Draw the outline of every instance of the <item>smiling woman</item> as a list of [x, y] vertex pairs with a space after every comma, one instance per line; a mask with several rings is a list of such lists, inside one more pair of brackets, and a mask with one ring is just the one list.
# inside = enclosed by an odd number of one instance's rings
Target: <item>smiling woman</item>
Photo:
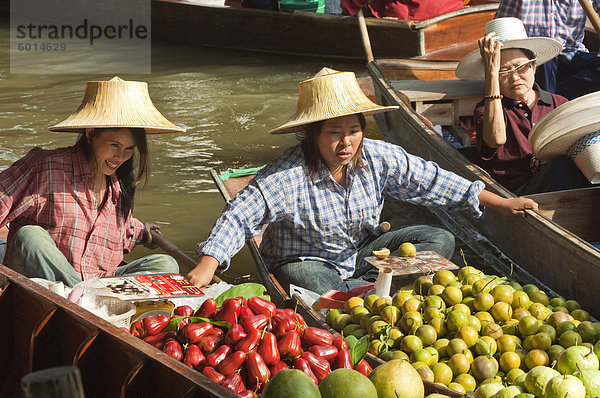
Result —
[[139, 243], [153, 248], [150, 230], [158, 230], [156, 226], [143, 223], [131, 216], [136, 187], [146, 176], [148, 153], [145, 133], [155, 133], [185, 131], [167, 120], [156, 109], [149, 98], [146, 83], [130, 82], [115, 78], [109, 81], [88, 82], [83, 100], [77, 111], [64, 121], [49, 129], [53, 131], [78, 132], [82, 135], [74, 146], [52, 150], [34, 149], [0, 174], [0, 227], [10, 223], [7, 253], [7, 265], [29, 277], [38, 277], [53, 281], [61, 281], [70, 287], [87, 278], [128, 274], [146, 274], [162, 272], [179, 272], [175, 259], [165, 255], [150, 255], [122, 266], [123, 254]]

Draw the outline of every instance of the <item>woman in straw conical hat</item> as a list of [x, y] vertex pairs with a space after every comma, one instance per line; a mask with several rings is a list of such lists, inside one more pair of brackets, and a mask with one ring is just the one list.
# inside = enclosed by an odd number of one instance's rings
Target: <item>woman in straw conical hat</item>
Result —
[[566, 156], [557, 157], [549, 164], [542, 163], [533, 154], [528, 138], [531, 128], [545, 115], [568, 100], [564, 97], [544, 91], [535, 82], [536, 66], [543, 64], [560, 54], [562, 46], [557, 40], [543, 37], [527, 37], [522, 21], [516, 18], [507, 17], [491, 20], [486, 25], [486, 34], [479, 42], [480, 49], [470, 53], [462, 59], [456, 71], [457, 76], [463, 79], [485, 79], [485, 97], [476, 107], [474, 113], [477, 137], [477, 145], [480, 156], [480, 165], [497, 181], [509, 190], [519, 195], [582, 187], [587, 185], [586, 180], [574, 163]]
[[268, 224], [263, 236], [260, 251], [269, 269], [286, 288], [293, 284], [322, 294], [330, 289], [345, 291], [373, 282], [378, 271], [362, 259], [384, 246], [395, 252], [403, 242], [413, 242], [418, 250], [433, 250], [447, 257], [452, 255], [454, 248], [454, 236], [444, 229], [428, 226], [412, 226], [397, 228], [382, 234], [378, 227], [385, 194], [406, 202], [469, 212], [475, 217], [481, 217], [480, 204], [492, 206], [509, 214], [516, 214], [522, 209], [535, 207], [535, 202], [525, 199], [504, 199], [483, 190], [483, 181], [471, 182], [408, 153], [398, 146], [381, 141], [364, 138], [365, 116], [393, 110], [396, 106], [380, 106], [370, 101], [360, 90], [354, 73], [337, 71], [324, 68], [311, 79], [301, 82], [296, 111], [290, 120], [270, 133], [298, 133], [301, 143], [289, 149], [257, 173], [256, 177], [227, 206], [213, 228], [208, 239], [197, 246], [196, 253], [201, 257], [198, 265], [187, 276], [197, 287], [208, 284], [214, 272], [226, 270], [232, 256], [243, 246], [245, 240], [259, 234], [263, 225]]
[[0, 226], [10, 224], [6, 259], [9, 266], [29, 277], [38, 277], [72, 286], [83, 280], [96, 277], [131, 274], [178, 273], [178, 265], [172, 257], [164, 255], [151, 255], [121, 266], [124, 253], [141, 243], [153, 249], [150, 231], [159, 228], [152, 224], [145, 224], [132, 216], [136, 186], [146, 178], [148, 155], [146, 134], [185, 131], [164, 118], [154, 106], [148, 94], [147, 84], [143, 82], [124, 81], [116, 77], [109, 81], [88, 82], [83, 100], [76, 112], [49, 130], [81, 133], [74, 146], [50, 150], [35, 148], [0, 174]]

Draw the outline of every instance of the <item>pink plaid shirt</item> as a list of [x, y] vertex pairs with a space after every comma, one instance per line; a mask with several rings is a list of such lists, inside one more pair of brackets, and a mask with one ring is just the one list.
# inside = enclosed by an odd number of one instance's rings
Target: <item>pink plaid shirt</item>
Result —
[[121, 216], [120, 205], [121, 190], [117, 177], [113, 174], [107, 187], [107, 200], [98, 213], [89, 164], [78, 145], [54, 150], [33, 149], [26, 155], [0, 174], [0, 227], [10, 223], [10, 230], [8, 238], [9, 250], [11, 238], [20, 227], [27, 225], [37, 225], [47, 230], [59, 249], [73, 266], [79, 277], [83, 280], [95, 277], [112, 276], [123, 259], [124, 252], [131, 250], [143, 235], [144, 224], [130, 215], [125, 221]]

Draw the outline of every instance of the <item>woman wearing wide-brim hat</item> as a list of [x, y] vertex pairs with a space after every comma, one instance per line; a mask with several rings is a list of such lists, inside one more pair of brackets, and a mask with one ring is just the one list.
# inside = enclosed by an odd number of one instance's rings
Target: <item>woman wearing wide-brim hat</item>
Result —
[[403, 201], [430, 206], [438, 206], [457, 211], [468, 211], [475, 217], [481, 216], [480, 204], [492, 206], [508, 214], [517, 214], [525, 208], [535, 208], [536, 204], [528, 199], [503, 199], [484, 190], [483, 181], [472, 182], [407, 153], [400, 147], [386, 142], [364, 138], [365, 116], [395, 110], [396, 106], [380, 106], [369, 100], [360, 89], [354, 73], [324, 68], [312, 78], [300, 83], [296, 111], [290, 120], [270, 133], [297, 133], [301, 143], [289, 149], [257, 173], [256, 177], [227, 206], [212, 230], [208, 240], [199, 244], [195, 252], [201, 257], [198, 265], [187, 276], [197, 287], [208, 284], [214, 272], [226, 270], [232, 256], [241, 248], [246, 240], [259, 234], [263, 225], [269, 224], [263, 234], [260, 250], [268, 268], [287, 289], [290, 283], [321, 294], [330, 289], [343, 291], [370, 283], [378, 272], [362, 259], [371, 254], [373, 250], [385, 247], [395, 251], [403, 242], [412, 241], [418, 250], [434, 250], [449, 258], [454, 251], [454, 236], [444, 229], [428, 226], [399, 227], [381, 235], [378, 227], [385, 194]]
[[147, 178], [148, 152], [146, 134], [185, 131], [166, 119], [153, 105], [145, 82], [125, 81], [117, 77], [107, 81], [88, 82], [83, 100], [76, 112], [60, 123], [50, 128], [51, 131], [73, 132], [81, 134], [75, 145], [53, 150], [35, 148], [0, 174], [0, 227], [10, 223], [7, 253], [5, 259], [8, 266], [28, 276], [63, 282], [70, 287], [83, 280], [96, 277], [131, 274], [178, 273], [178, 265], [172, 257], [164, 255], [150, 255], [121, 266], [124, 253], [141, 243], [153, 249], [150, 230], [157, 230], [158, 226], [143, 223], [131, 216], [137, 184]]
[[480, 164], [492, 177], [509, 190], [518, 195], [582, 187], [586, 186], [585, 179], [573, 162], [566, 156], [556, 158], [549, 164], [542, 163], [533, 154], [528, 138], [531, 129], [545, 115], [568, 100], [564, 97], [544, 91], [535, 82], [536, 67], [556, 57], [562, 51], [562, 45], [554, 39], [543, 37], [527, 37], [522, 21], [516, 18], [507, 17], [491, 20], [486, 25], [486, 35], [478, 41], [480, 49], [467, 54], [459, 63], [455, 74], [462, 79], [485, 79], [485, 97], [476, 107], [474, 113]]

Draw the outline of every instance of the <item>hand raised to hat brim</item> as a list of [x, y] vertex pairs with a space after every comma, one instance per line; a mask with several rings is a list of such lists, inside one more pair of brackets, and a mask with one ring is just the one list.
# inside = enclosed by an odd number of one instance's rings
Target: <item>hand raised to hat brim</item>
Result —
[[481, 56], [483, 61], [486, 77], [491, 76], [497, 77], [500, 67], [500, 51], [503, 46], [494, 32], [490, 32], [485, 37], [481, 38], [478, 42]]

